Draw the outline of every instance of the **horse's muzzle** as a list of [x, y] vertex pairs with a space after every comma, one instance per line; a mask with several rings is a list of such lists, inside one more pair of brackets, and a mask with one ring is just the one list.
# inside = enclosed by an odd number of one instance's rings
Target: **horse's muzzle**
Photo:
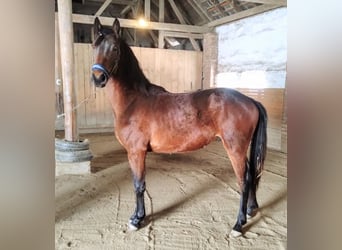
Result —
[[102, 73], [98, 74], [93, 73], [92, 75], [92, 79], [95, 84], [96, 87], [100, 87], [101, 88], [105, 87], [106, 84], [108, 80], [108, 78], [105, 74], [101, 72]]
[[107, 70], [100, 64], [94, 64], [92, 67], [92, 79], [94, 82], [96, 87], [100, 87], [101, 88], [105, 87], [106, 84], [109, 78], [109, 74]]

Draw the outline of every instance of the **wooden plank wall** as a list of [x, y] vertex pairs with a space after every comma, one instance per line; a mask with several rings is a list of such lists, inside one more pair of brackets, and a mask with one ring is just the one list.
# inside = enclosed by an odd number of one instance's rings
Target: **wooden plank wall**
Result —
[[[202, 69], [202, 52], [158, 49], [136, 47], [132, 47], [133, 52], [137, 57], [141, 67], [147, 77], [151, 82], [162, 86], [172, 92], [186, 92], [194, 90], [201, 89]], [[103, 89], [96, 89], [91, 82], [90, 73], [90, 69], [93, 62], [93, 52], [90, 44], [81, 44], [76, 43], [74, 46], [76, 96], [78, 105], [77, 112], [77, 119], [78, 126], [81, 132], [90, 132], [113, 131], [114, 122], [112, 111]], [[60, 125], [55, 129], [63, 129], [63, 122], [55, 122]]]
[[287, 129], [286, 123], [286, 119], [284, 119], [284, 107], [286, 106], [284, 100], [285, 89], [277, 88], [255, 89], [248, 89], [240, 88], [242, 89], [236, 89], [262, 103], [265, 107], [267, 111], [268, 115], [268, 126], [267, 130], [268, 140], [268, 147], [274, 149], [286, 152], [285, 150], [287, 142], [288, 141], [284, 142], [285, 137], [283, 136], [287, 135], [287, 131], [284, 132], [285, 126]]
[[154, 49], [138, 47], [131, 47], [134, 53], [138, 59], [140, 66], [150, 81], [165, 88], [169, 91], [174, 92], [186, 92], [196, 90], [202, 88], [201, 82], [202, 78], [202, 52], [179, 50]]
[[281, 133], [281, 151], [287, 153], [287, 90], [285, 87], [284, 93], [284, 97], [283, 114], [282, 124]]
[[75, 72], [76, 94], [77, 101], [78, 105], [77, 112], [77, 121], [79, 129], [99, 129], [113, 126], [113, 117], [110, 105], [107, 101], [105, 94], [105, 92], [95, 88], [91, 81], [91, 72], [90, 70], [93, 63], [93, 50], [90, 44], [75, 44], [74, 48], [75, 58]]

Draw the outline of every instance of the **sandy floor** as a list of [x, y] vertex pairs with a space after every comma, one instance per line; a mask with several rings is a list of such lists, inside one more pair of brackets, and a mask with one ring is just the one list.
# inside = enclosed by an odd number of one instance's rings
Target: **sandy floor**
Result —
[[143, 228], [135, 232], [127, 232], [127, 222], [134, 209], [135, 203], [132, 179], [125, 151], [118, 143], [112, 134], [88, 134], [84, 136], [90, 140], [91, 149], [95, 157], [92, 162], [92, 175], [67, 175], [56, 177], [55, 190], [56, 202], [55, 249], [135, 249], [248, 249], [286, 249], [287, 233], [287, 177], [286, 154], [269, 150], [265, 166], [266, 170], [263, 175], [257, 195], [261, 209], [255, 217], [249, 221], [245, 227], [246, 231], [243, 237], [230, 238], [229, 233], [235, 223], [238, 210], [239, 200], [238, 189], [232, 167], [220, 142], [216, 141], [203, 149], [185, 154], [165, 155], [150, 153], [147, 158], [146, 194], [145, 198], [147, 217]]

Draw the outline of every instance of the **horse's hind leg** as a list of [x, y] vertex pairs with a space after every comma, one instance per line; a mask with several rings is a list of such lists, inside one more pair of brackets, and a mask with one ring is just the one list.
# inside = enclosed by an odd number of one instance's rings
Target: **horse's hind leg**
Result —
[[129, 229], [136, 230], [140, 228], [142, 222], [145, 217], [145, 206], [144, 202], [145, 182], [145, 163], [146, 151], [140, 151], [138, 152], [129, 152], [128, 157], [130, 165], [133, 175], [134, 186], [136, 197], [136, 207], [134, 212], [129, 221]]
[[223, 138], [223, 143], [226, 150], [231, 161], [235, 174], [236, 175], [241, 192], [240, 204], [239, 211], [236, 224], [234, 226], [231, 235], [234, 237], [240, 236], [242, 233], [242, 228], [245, 223], [246, 225], [247, 203], [252, 179], [251, 172], [247, 170], [249, 170], [249, 165], [248, 160], [246, 156], [248, 145], [243, 145], [245, 144], [239, 142], [237, 138], [231, 138], [231, 140], [224, 140]]
[[252, 217], [256, 214], [257, 210], [259, 207], [256, 197], [256, 188], [257, 188], [256, 184], [252, 183], [252, 186], [251, 184], [250, 188], [247, 205], [247, 218], [251, 218]]
[[[242, 233], [242, 228], [245, 223], [246, 225], [247, 217], [246, 219], [247, 211], [247, 205], [249, 194], [250, 189], [252, 182], [252, 178], [251, 174], [249, 170], [249, 164], [247, 158], [245, 158], [244, 164], [244, 168], [243, 181], [240, 185], [241, 192], [240, 203], [239, 211], [237, 219], [237, 221], [234, 226], [231, 235], [234, 237], [240, 236]], [[240, 175], [239, 178], [240, 180]]]

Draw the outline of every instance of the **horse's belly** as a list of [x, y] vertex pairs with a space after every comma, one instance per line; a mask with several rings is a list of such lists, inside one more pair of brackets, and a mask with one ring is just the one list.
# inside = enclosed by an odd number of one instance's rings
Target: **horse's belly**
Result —
[[207, 145], [215, 138], [215, 134], [211, 133], [191, 132], [190, 131], [185, 134], [176, 134], [164, 133], [152, 136], [150, 143], [151, 148], [153, 152], [164, 153], [172, 153], [192, 151], [201, 148], [206, 145]]

